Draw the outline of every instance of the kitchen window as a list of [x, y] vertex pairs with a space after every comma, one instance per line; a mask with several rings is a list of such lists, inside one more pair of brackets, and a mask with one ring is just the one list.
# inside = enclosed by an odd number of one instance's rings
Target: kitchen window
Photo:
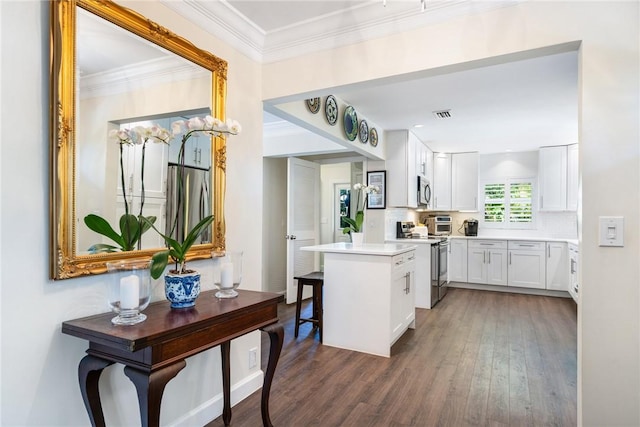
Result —
[[534, 223], [533, 206], [533, 196], [534, 188], [532, 179], [508, 179], [503, 181], [493, 181], [483, 183], [484, 210], [483, 220], [484, 226], [491, 228], [533, 228]]

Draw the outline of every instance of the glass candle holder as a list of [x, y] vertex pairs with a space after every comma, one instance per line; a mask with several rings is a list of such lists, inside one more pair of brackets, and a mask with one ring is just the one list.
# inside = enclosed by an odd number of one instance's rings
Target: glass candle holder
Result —
[[218, 291], [215, 295], [219, 298], [233, 298], [238, 296], [236, 290], [240, 285], [242, 277], [242, 252], [226, 252], [222, 257], [217, 253], [213, 253], [213, 258], [214, 267], [213, 272], [214, 284]]
[[112, 310], [119, 315], [112, 319], [112, 323], [118, 325], [131, 325], [139, 323], [146, 319], [146, 315], [140, 313], [149, 305], [150, 297], [150, 261], [142, 260], [122, 260], [124, 261], [106, 262], [110, 282], [109, 287], [109, 303]]

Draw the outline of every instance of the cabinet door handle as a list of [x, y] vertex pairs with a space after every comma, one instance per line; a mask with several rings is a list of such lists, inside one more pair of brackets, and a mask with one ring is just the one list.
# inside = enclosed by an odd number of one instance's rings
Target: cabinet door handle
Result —
[[487, 263], [486, 262], [486, 251], [483, 251], [483, 264]]
[[488, 262], [490, 265], [491, 261], [491, 255], [490, 257], [491, 253], [489, 251], [488, 253]]
[[509, 263], [511, 266], [512, 261], [511, 263], [511, 255], [512, 255], [510, 251], [509, 256]]
[[409, 294], [410, 292], [410, 272], [407, 272], [405, 275], [405, 294]]

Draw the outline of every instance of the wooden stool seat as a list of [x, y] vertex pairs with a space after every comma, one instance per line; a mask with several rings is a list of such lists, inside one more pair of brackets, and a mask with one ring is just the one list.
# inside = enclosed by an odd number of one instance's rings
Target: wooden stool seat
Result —
[[[321, 344], [323, 339], [322, 335], [323, 313], [322, 300], [323, 298], [322, 291], [324, 280], [324, 273], [320, 271], [315, 271], [302, 276], [293, 277], [298, 280], [296, 306], [295, 330], [294, 335], [297, 339], [299, 331], [299, 326], [303, 323], [307, 322], [312, 323], [319, 329], [319, 338]], [[311, 318], [300, 318], [303, 290], [303, 286], [308, 286], [312, 286], [313, 292], [312, 300], [313, 308], [313, 314]]]

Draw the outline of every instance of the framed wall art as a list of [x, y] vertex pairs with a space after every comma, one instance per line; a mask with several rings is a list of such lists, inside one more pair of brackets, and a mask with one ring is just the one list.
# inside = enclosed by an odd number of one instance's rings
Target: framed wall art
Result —
[[385, 209], [386, 205], [386, 171], [372, 171], [367, 173], [367, 186], [375, 185], [380, 190], [376, 193], [371, 192], [368, 196], [367, 201], [367, 209]]

